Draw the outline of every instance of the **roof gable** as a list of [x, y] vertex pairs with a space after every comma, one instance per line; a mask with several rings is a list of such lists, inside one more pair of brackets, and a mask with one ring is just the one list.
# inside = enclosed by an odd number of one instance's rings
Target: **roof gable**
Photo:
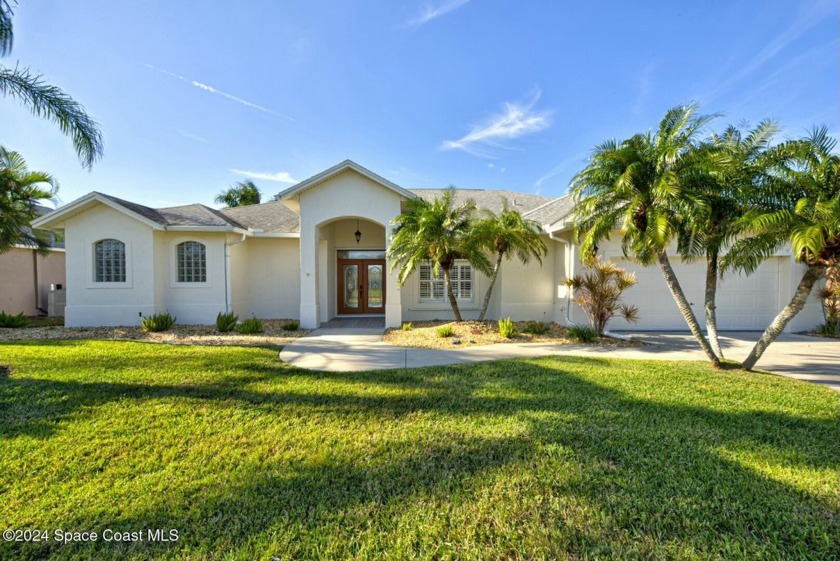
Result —
[[397, 194], [408, 199], [415, 199], [418, 197], [413, 193], [380, 176], [358, 164], [348, 159], [301, 182], [283, 191], [277, 195], [277, 200], [285, 201], [297, 196], [302, 192], [312, 188], [348, 170], [351, 170]]
[[243, 230], [247, 229], [237, 221], [216, 210], [200, 204], [195, 204], [156, 209], [97, 192], [92, 192], [32, 222], [34, 228], [57, 228], [68, 219], [89, 209], [98, 204], [104, 205], [147, 225], [154, 230], [217, 230], [228, 231], [236, 229]]

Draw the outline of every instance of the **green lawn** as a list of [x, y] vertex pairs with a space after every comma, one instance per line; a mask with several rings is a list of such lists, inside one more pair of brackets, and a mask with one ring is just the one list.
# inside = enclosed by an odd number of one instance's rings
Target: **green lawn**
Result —
[[173, 346], [131, 342], [58, 342], [0, 344], [0, 363], [12, 368], [0, 377], [0, 528], [99, 532], [177, 529], [180, 539], [173, 543], [27, 544], [0, 542], [0, 559], [99, 557], [265, 559], [271, 558], [456, 559], [840, 559], [840, 398], [828, 389], [769, 375], [711, 371], [705, 364], [623, 361], [587, 358], [549, 358], [419, 370], [330, 374], [296, 370], [277, 362], [277, 349]]

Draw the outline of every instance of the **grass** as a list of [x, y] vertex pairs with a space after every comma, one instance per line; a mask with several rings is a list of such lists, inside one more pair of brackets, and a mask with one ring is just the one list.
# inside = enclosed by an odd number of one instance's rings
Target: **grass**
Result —
[[277, 348], [172, 346], [138, 342], [54, 341], [0, 343], [0, 398], [0, 528], [132, 531], [149, 528], [178, 529], [181, 538], [176, 543], [0, 544], [2, 559], [144, 558], [305, 559], [327, 558], [546, 559], [837, 559], [840, 554], [840, 399], [827, 389], [774, 376], [731, 370], [713, 373], [705, 364], [607, 360], [598, 358], [544, 358], [426, 369], [332, 374], [302, 371], [277, 363]]

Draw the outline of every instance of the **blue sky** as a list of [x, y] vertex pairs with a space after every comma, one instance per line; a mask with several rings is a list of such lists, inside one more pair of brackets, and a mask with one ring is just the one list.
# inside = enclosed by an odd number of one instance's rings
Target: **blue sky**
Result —
[[22, 0], [16, 11], [14, 52], [2, 64], [28, 66], [71, 94], [101, 123], [106, 153], [90, 172], [82, 169], [69, 142], [54, 125], [31, 116], [16, 100], [0, 98], [0, 143], [23, 154], [32, 169], [51, 172], [61, 184], [60, 197], [65, 204], [93, 189], [157, 207], [197, 202], [211, 204], [217, 192], [250, 175], [265, 193], [273, 194], [348, 157], [406, 188], [457, 186], [562, 195], [592, 147], [608, 138], [623, 138], [654, 127], [669, 106], [697, 100], [703, 112], [724, 114], [715, 126], [773, 117], [783, 125], [783, 136], [799, 136], [816, 124], [827, 126], [836, 137], [840, 128], [840, 18], [836, 1], [780, 0], [676, 2], [535, 2], [493, 0], [355, 1], [142, 2]]

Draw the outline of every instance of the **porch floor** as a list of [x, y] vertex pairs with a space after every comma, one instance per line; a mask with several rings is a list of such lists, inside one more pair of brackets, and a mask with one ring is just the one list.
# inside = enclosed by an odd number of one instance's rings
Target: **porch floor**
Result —
[[325, 323], [321, 323], [321, 328], [336, 329], [382, 329], [384, 332], [385, 324], [385, 320], [384, 316], [377, 316], [375, 317], [336, 317]]

